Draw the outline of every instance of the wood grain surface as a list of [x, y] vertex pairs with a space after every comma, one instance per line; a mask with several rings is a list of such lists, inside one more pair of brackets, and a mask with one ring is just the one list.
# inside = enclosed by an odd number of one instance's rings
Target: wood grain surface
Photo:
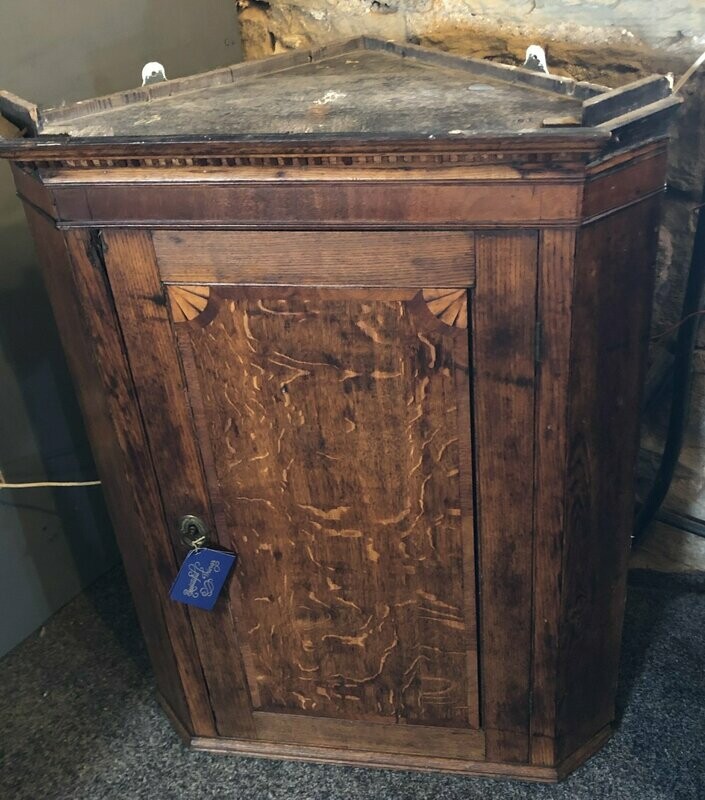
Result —
[[[202, 465], [194, 437], [192, 413], [185, 393], [182, 373], [170, 326], [167, 304], [157, 272], [156, 261], [149, 234], [135, 231], [111, 231], [104, 234], [105, 257], [107, 270], [130, 359], [132, 373], [161, 491], [168, 527], [174, 548], [182, 560], [187, 551], [180, 537], [178, 521], [184, 514], [194, 514], [202, 518], [213, 529], [213, 518]], [[245, 684], [229, 604], [220, 601], [210, 613], [193, 607], [188, 609], [195, 640], [195, 652], [201, 664], [218, 733], [222, 735], [247, 736], [253, 732], [249, 698]], [[168, 562], [159, 562], [169, 581], [174, 581], [177, 572]]]
[[555, 742], [557, 692], [558, 646], [567, 482], [567, 401], [570, 370], [570, 332], [573, 288], [573, 267], [576, 243], [575, 230], [545, 231], [540, 233], [537, 293], [537, 311], [540, 335], [538, 351], [535, 426], [535, 490], [533, 567], [534, 623], [532, 655], [531, 763], [551, 765], [556, 763]]
[[[592, 164], [583, 171], [563, 153], [564, 174], [539, 151], [531, 172], [526, 151], [505, 157], [475, 145], [401, 155], [382, 143], [354, 153], [338, 141], [325, 155], [301, 142], [286, 156], [271, 143], [221, 149], [200, 181], [201, 151], [164, 144], [162, 161], [135, 144], [135, 162], [106, 165], [77, 153], [51, 188], [42, 187], [33, 168], [15, 168], [16, 183], [27, 204], [55, 313], [79, 393], [161, 695], [184, 736], [200, 747], [280, 757], [544, 778], [563, 776], [604, 741], [612, 721], [628, 553], [637, 422], [665, 147], [659, 140]], [[172, 604], [167, 593], [184, 553], [177, 521], [190, 512], [205, 519], [213, 543], [238, 552], [241, 561], [212, 613]], [[48, 218], [90, 229], [58, 232]], [[111, 184], [112, 167], [126, 172]]]
[[306, 232], [244, 231], [154, 231], [153, 238], [161, 275], [165, 282], [197, 281], [212, 283], [335, 286], [426, 286], [431, 273], [437, 285], [466, 288], [474, 284], [474, 238], [472, 233], [451, 231], [369, 231], [365, 232], [327, 231]]
[[484, 234], [476, 236], [478, 279], [473, 306], [473, 340], [475, 431], [477, 469], [479, 564], [481, 576], [480, 608], [482, 669], [483, 725], [486, 729], [488, 759], [515, 762], [528, 760], [528, 748], [532, 603], [532, 567], [533, 510], [535, 325], [538, 240], [535, 230], [511, 234]]
[[[332, 134], [415, 136], [421, 139], [444, 137], [455, 130], [464, 135], [501, 132], [526, 134], [541, 129], [541, 119], [550, 114], [581, 113], [580, 97], [590, 85], [561, 77], [521, 71], [491, 61], [477, 60], [409, 45], [403, 46], [379, 40], [359, 39], [355, 42], [336, 44], [339, 52], [300, 50], [211, 72], [145, 87], [60, 108], [40, 111], [41, 131], [46, 134], [99, 137], [208, 135], [249, 136], [256, 132], [263, 138], [277, 134], [326, 136]], [[467, 91], [474, 84], [482, 91]]]
[[222, 185], [196, 184], [186, 188], [166, 180], [159, 184], [59, 186], [53, 188], [53, 197], [63, 225], [108, 226], [118, 224], [142, 225], [146, 227], [179, 227], [190, 224], [211, 228], [222, 226], [261, 228], [274, 227], [282, 228], [330, 225], [337, 228], [381, 225], [432, 226], [505, 225], [553, 225], [574, 221], [578, 218], [582, 186], [578, 183], [567, 182], [538, 187], [529, 181], [503, 182], [492, 186], [454, 181], [433, 181], [430, 173], [428, 182], [408, 182], [401, 180], [346, 182], [332, 180], [315, 184], [232, 182]]
[[640, 200], [646, 195], [665, 191], [665, 178], [667, 155], [667, 146], [663, 140], [641, 148], [627, 160], [619, 162], [608, 168], [589, 170], [583, 197], [583, 217], [587, 219], [605, 214]]
[[639, 432], [639, 406], [648, 338], [653, 280], [652, 260], [657, 238], [661, 198], [656, 196], [581, 229], [577, 242], [574, 303], [571, 340], [572, 369], [568, 395], [568, 449], [562, 603], [560, 621], [557, 709], [558, 758], [564, 758], [613, 719], [629, 551], [633, 523], [635, 466]]
[[168, 593], [176, 562], [164, 518], [155, 472], [150, 458], [120, 331], [101, 257], [99, 243], [86, 232], [72, 232], [63, 237], [44, 216], [27, 207], [27, 217], [37, 245], [37, 252], [63, 345], [74, 380], [103, 489], [158, 686], [191, 734], [217, 735], [187, 610], [168, 601]]
[[415, 754], [426, 757], [456, 758], [461, 760], [482, 759], [484, 755], [484, 735], [481, 730], [449, 728], [444, 728], [439, 736], [439, 728], [422, 725], [390, 725], [378, 722], [367, 722], [363, 725], [355, 721], [256, 711], [253, 716], [259, 739], [264, 743], [288, 741], [303, 746], [338, 748], [350, 751], [358, 749], [387, 753]]
[[478, 725], [468, 361], [467, 333], [438, 322], [415, 290], [351, 290], [247, 288], [211, 287], [210, 303], [217, 306], [206, 324], [188, 323], [188, 342], [180, 329], [179, 340], [187, 365], [188, 390], [206, 416], [199, 428], [201, 449], [211, 452], [203, 461], [211, 466], [225, 525], [219, 539], [239, 552], [236, 625], [254, 708], [340, 718], [461, 727]]

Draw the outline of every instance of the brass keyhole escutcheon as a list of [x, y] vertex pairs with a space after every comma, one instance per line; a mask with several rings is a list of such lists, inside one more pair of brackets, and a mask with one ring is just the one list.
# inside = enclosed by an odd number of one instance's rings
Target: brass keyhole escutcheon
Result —
[[208, 538], [208, 530], [207, 526], [202, 519], [194, 515], [184, 515], [179, 522], [179, 527], [182, 539], [187, 546], [194, 548], [202, 547], [207, 544]]

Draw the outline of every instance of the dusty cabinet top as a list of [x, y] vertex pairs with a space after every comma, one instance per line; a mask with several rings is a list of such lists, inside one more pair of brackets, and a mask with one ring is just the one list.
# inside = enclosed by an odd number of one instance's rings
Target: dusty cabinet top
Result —
[[[652, 76], [618, 90], [486, 61], [451, 55], [442, 52], [366, 38], [361, 38], [313, 51], [302, 50], [194, 76], [148, 85], [137, 89], [56, 108], [41, 109], [6, 92], [0, 94], [0, 113], [22, 131], [25, 139], [52, 141], [173, 141], [188, 138], [249, 141], [288, 137], [300, 139], [389, 139], [422, 140], [488, 137], [564, 137], [606, 141], [625, 126], [643, 138], [659, 134], [677, 100], [672, 96], [669, 82], [663, 76]], [[0, 146], [8, 154], [7, 139]]]

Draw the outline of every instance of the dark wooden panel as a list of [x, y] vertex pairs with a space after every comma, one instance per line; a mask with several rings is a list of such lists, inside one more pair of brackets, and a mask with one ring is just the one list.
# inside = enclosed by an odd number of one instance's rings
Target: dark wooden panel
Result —
[[615, 730], [611, 724], [603, 728], [592, 737], [583, 743], [568, 756], [559, 763], [557, 769], [557, 776], [558, 782], [562, 780], [568, 775], [594, 755], [607, 741]]
[[[281, 743], [220, 738], [195, 738], [190, 742], [195, 749], [213, 753], [234, 754], [285, 760], [323, 763], [426, 772], [442, 771], [467, 776], [490, 777], [508, 777], [526, 781], [557, 782], [559, 773], [555, 768], [540, 767], [524, 764], [490, 762], [482, 760], [465, 760], [427, 755], [376, 752], [371, 750], [348, 749], [285, 744]], [[592, 755], [592, 750], [581, 754], [583, 759]], [[580, 761], [570, 762], [570, 768], [575, 768]]]
[[7, 120], [19, 130], [31, 135], [36, 135], [38, 119], [38, 107], [35, 105], [3, 89], [0, 93], [0, 115]]
[[369, 722], [329, 719], [315, 719], [301, 715], [255, 712], [254, 719], [258, 738], [264, 742], [277, 742], [310, 746], [368, 750], [383, 753], [414, 754], [447, 758], [470, 759], [484, 759], [484, 735], [481, 731], [452, 729], [441, 731], [437, 728], [417, 725], [391, 725]]
[[21, 198], [37, 208], [52, 218], [56, 218], [57, 214], [51, 193], [47, 191], [40, 181], [33, 175], [17, 166], [14, 162], [10, 164], [17, 192]]
[[[212, 524], [212, 517], [199, 456], [195, 447], [191, 414], [184, 391], [184, 385], [150, 237], [145, 233], [114, 230], [104, 234], [106, 264], [120, 320], [169, 525], [175, 547], [185, 552], [178, 533], [178, 519], [185, 514], [196, 514]], [[189, 608], [196, 644], [196, 651], [201, 662], [218, 730], [221, 735], [249, 736], [253, 732], [249, 700], [244, 682], [229, 604], [222, 599], [211, 612]]]
[[487, 756], [489, 760], [528, 761], [533, 505], [534, 347], [537, 253], [537, 233], [529, 232], [504, 235], [477, 235], [476, 243], [478, 279], [473, 306], [473, 350], [480, 573], [481, 669], [483, 704], [483, 723], [487, 736]]
[[366, 232], [270, 232], [156, 231], [153, 236], [161, 276], [164, 281], [178, 283], [184, 282], [334, 286], [339, 285], [370, 286], [427, 286], [431, 274], [436, 285], [467, 288], [474, 284], [474, 239], [472, 234], [452, 231]]
[[71, 232], [64, 237], [41, 215], [27, 207], [27, 214], [63, 345], [75, 383], [83, 415], [140, 622], [159, 688], [180, 720], [191, 733], [216, 734], [188, 617], [182, 607], [174, 607], [167, 598], [175, 559], [164, 527], [160, 498], [147, 447], [112, 302], [97, 249], [87, 232]]
[[627, 565], [634, 509], [634, 469], [639, 433], [639, 406], [645, 352], [648, 340], [654, 256], [661, 198], [655, 197], [591, 225], [580, 232], [577, 246], [575, 300], [571, 339], [572, 371], [569, 392], [568, 502], [566, 520], [557, 717], [560, 759], [566, 757], [613, 719]]
[[[191, 394], [206, 424], [198, 426], [210, 487], [217, 487], [221, 539], [239, 552], [237, 628], [254, 707], [324, 716], [461, 727], [478, 723], [468, 359], [465, 292], [439, 290], [422, 293], [412, 290], [212, 287], [202, 316], [177, 324]], [[446, 325], [433, 315], [446, 316], [442, 298], [458, 295], [455, 326]]]
[[667, 77], [662, 75], [652, 75], [620, 87], [588, 98], [583, 102], [582, 121], [583, 126], [594, 126], [665, 98], [671, 96], [671, 85]]
[[599, 172], [588, 178], [585, 184], [582, 215], [585, 219], [603, 214], [634, 202], [650, 194], [665, 190], [665, 177], [667, 154], [665, 142], [660, 142], [632, 155], [630, 159], [618, 164], [613, 168]]
[[539, 239], [538, 316], [540, 335], [536, 393], [535, 464], [534, 584], [531, 744], [531, 760], [533, 764], [555, 765], [555, 714], [562, 555], [566, 483], [565, 478], [567, 451], [567, 394], [570, 366], [570, 328], [576, 234], [574, 230], [542, 232]]
[[680, 105], [683, 101], [679, 95], [672, 95], [667, 98], [655, 102], [640, 109], [632, 111], [601, 124], [597, 129], [612, 132], [613, 148], [627, 149], [637, 147], [646, 142], [657, 140], [663, 141], [667, 138], [671, 124]]
[[529, 182], [505, 183], [498, 186], [435, 182], [427, 184], [386, 181], [378, 182], [363, 181], [353, 184], [347, 182], [266, 184], [191, 185], [186, 192], [182, 186], [169, 184], [57, 187], [52, 190], [61, 221], [95, 225], [96, 221], [153, 225], [161, 223], [222, 223], [261, 227], [269, 225], [301, 226], [306, 224], [359, 225], [403, 222], [424, 225], [483, 224], [501, 222], [506, 224], [563, 222], [577, 219], [581, 186], [576, 184], [537, 187]]

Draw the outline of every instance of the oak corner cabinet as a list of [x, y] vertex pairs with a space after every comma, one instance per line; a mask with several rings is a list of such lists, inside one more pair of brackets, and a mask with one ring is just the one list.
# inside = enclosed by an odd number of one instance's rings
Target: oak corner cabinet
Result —
[[[609, 736], [616, 684], [633, 502], [632, 484], [660, 202], [664, 186], [667, 126], [677, 104], [666, 78], [656, 76], [616, 89], [362, 37], [316, 51], [300, 51], [53, 109], [42, 109], [4, 91], [0, 155], [9, 158], [37, 245], [47, 287], [78, 393], [164, 708], [187, 742], [206, 751], [556, 781], [591, 755]], [[186, 514], [202, 519], [213, 545], [238, 553], [239, 560], [212, 612], [169, 600], [170, 587], [187, 552], [179, 524]]]

